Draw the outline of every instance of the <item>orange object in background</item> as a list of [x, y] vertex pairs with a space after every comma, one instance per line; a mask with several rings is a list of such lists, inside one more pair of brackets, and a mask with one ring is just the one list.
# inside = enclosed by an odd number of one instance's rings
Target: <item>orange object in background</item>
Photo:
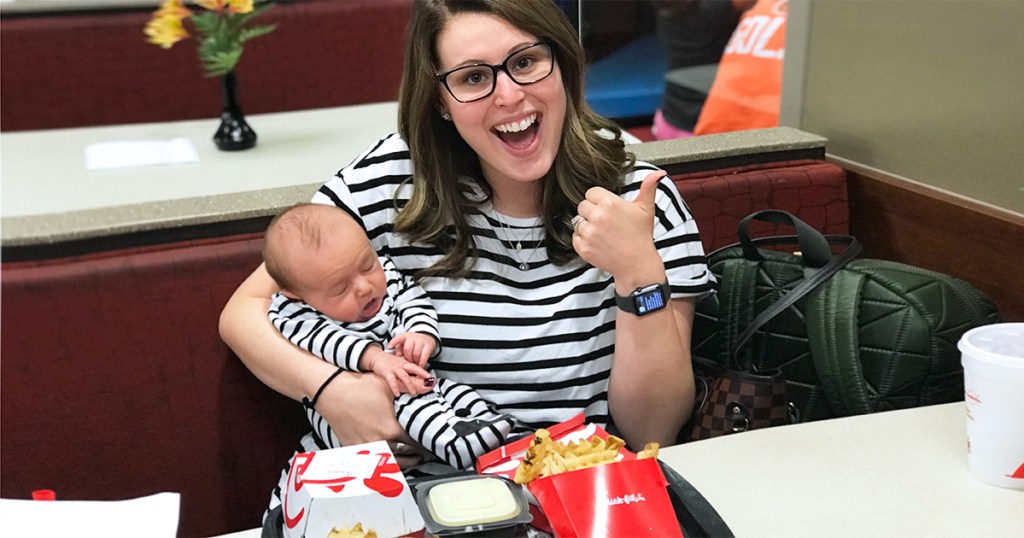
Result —
[[779, 117], [786, 20], [789, 0], [757, 0], [756, 4], [743, 14], [724, 52], [715, 77], [693, 132], [698, 135], [778, 126]]

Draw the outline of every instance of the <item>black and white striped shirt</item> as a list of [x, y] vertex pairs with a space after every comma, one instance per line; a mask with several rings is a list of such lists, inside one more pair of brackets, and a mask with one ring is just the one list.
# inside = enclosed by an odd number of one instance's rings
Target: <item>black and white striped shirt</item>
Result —
[[[445, 350], [430, 363], [436, 375], [470, 385], [502, 412], [511, 414], [531, 429], [563, 421], [583, 410], [589, 422], [604, 426], [609, 418], [607, 395], [609, 374], [613, 359], [615, 318], [614, 283], [610, 274], [579, 261], [559, 267], [549, 262], [542, 242], [544, 231], [540, 219], [517, 218], [501, 215], [485, 204], [482, 214], [469, 216], [479, 256], [470, 274], [464, 278], [429, 277], [418, 280], [438, 312], [440, 336]], [[320, 188], [312, 201], [342, 207], [362, 224], [377, 252], [392, 259], [399, 271], [410, 275], [442, 258], [443, 252], [433, 245], [411, 244], [391, 231], [396, 214], [395, 199], [408, 200], [412, 184], [401, 184], [413, 174], [408, 147], [397, 134], [382, 139]], [[670, 179], [660, 181], [656, 198], [655, 244], [664, 261], [673, 297], [701, 295], [713, 289], [713, 278], [709, 272], [695, 222]], [[623, 199], [634, 200], [643, 177], [657, 168], [639, 162], [627, 176]], [[521, 243], [521, 252], [511, 247]], [[528, 270], [518, 268], [525, 261]]]
[[[408, 332], [424, 333], [439, 339], [436, 315], [428, 297], [412, 278], [399, 272], [388, 258], [380, 256], [379, 261], [385, 274], [386, 290], [379, 310], [370, 320], [359, 322], [342, 322], [328, 317], [303, 301], [289, 298], [280, 292], [274, 295], [268, 314], [271, 321], [292, 343], [346, 370], [360, 371], [358, 367], [359, 360], [368, 345], [375, 343], [385, 349], [393, 337]], [[439, 350], [439, 346], [434, 349], [435, 355]]]
[[[399, 272], [388, 257], [379, 257], [387, 286], [379, 311], [369, 321], [345, 322], [332, 319], [302, 300], [289, 298], [280, 292], [274, 294], [268, 316], [276, 328], [294, 344], [346, 370], [359, 371], [359, 360], [368, 345], [375, 343], [386, 349], [388, 342], [399, 334], [417, 332], [439, 338], [436, 313], [426, 293], [410, 277]], [[402, 394], [395, 399], [396, 418], [411, 437], [453, 467], [463, 469], [470, 467], [479, 456], [501, 446], [515, 425], [512, 417], [500, 415], [492, 411], [490, 402], [485, 401], [470, 386], [441, 378], [432, 390], [420, 395]], [[332, 428], [313, 407], [308, 406], [306, 413], [314, 433], [315, 449], [337, 448], [342, 445]], [[481, 421], [474, 427], [468, 427], [473, 421]], [[434, 351], [434, 357], [441, 350], [439, 345]]]

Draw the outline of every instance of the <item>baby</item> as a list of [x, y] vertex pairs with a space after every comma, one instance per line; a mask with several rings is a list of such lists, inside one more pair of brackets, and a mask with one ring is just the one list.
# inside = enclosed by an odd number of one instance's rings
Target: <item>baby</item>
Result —
[[[436, 381], [427, 369], [427, 360], [441, 352], [436, 313], [427, 295], [411, 278], [400, 273], [389, 258], [378, 256], [359, 223], [338, 207], [315, 204], [302, 204], [288, 208], [272, 220], [267, 230], [263, 255], [266, 268], [281, 289], [273, 298], [268, 314], [273, 324], [296, 345], [348, 371], [371, 372], [385, 380], [395, 396], [396, 417], [409, 436], [450, 465], [461, 469], [470, 468], [479, 456], [502, 445], [515, 424], [511, 417], [494, 412], [491, 404], [466, 385], [443, 379]], [[341, 445], [329, 427], [321, 431], [316, 425], [325, 423], [316, 412], [315, 401], [303, 400], [319, 446], [330, 449]]]

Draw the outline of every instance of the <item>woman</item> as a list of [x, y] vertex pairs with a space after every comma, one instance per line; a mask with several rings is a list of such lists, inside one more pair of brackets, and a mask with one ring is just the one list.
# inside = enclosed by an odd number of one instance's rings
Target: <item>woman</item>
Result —
[[[416, 0], [413, 10], [399, 108], [399, 135], [385, 137], [341, 171], [314, 196], [314, 202], [339, 205], [362, 223], [378, 252], [390, 256], [401, 271], [417, 276], [437, 308], [444, 352], [431, 363], [437, 375], [465, 382], [528, 430], [561, 421], [583, 411], [589, 421], [603, 425], [611, 421], [633, 447], [652, 441], [670, 444], [694, 405], [689, 346], [695, 297], [713, 289], [694, 221], [669, 179], [650, 165], [633, 163], [614, 125], [590, 112], [583, 99], [583, 53], [571, 27], [551, 0]], [[319, 394], [316, 409], [344, 445], [383, 439], [408, 441], [395, 421], [390, 391], [373, 376], [347, 372], [335, 377], [335, 366], [290, 346], [267, 321], [267, 305], [276, 288], [261, 266], [241, 285], [221, 314], [221, 335], [254, 374], [274, 389], [297, 400]], [[616, 293], [634, 310], [629, 294], [648, 285], [655, 300], [666, 280], [671, 288], [669, 306], [641, 316], [617, 308]]]

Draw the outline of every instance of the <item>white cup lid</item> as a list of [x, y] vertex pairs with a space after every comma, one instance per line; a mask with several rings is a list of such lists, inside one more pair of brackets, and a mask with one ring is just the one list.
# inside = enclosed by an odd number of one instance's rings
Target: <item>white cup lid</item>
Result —
[[965, 354], [969, 354], [972, 358], [997, 365], [1018, 368], [1024, 368], [1024, 323], [999, 323], [974, 328], [966, 332], [961, 338], [958, 344], [960, 351]]

